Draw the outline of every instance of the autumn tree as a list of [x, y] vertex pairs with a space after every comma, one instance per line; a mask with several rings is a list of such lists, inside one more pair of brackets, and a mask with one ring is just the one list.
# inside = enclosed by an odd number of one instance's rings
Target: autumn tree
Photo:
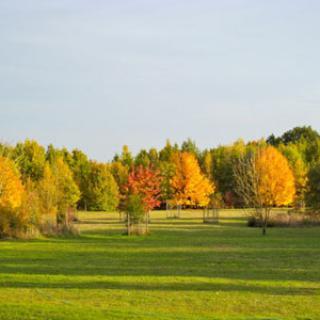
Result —
[[73, 178], [72, 172], [68, 166], [60, 156], [51, 166], [52, 173], [55, 181], [54, 181], [56, 189], [56, 202], [58, 214], [57, 219], [58, 224], [68, 225], [69, 221], [68, 210], [75, 207], [78, 201], [80, 196], [80, 192], [78, 187]]
[[296, 190], [295, 205], [297, 208], [301, 208], [305, 207], [305, 201], [308, 184], [308, 170], [309, 172], [308, 166], [304, 159], [302, 152], [299, 149], [298, 145], [289, 143], [291, 144], [284, 145], [286, 144], [279, 144], [278, 148], [285, 156], [287, 158], [295, 178], [295, 186]]
[[287, 160], [278, 150], [271, 146], [260, 148], [257, 152], [252, 152], [241, 158], [234, 164], [234, 174], [236, 182], [236, 190], [239, 195], [247, 206], [255, 208], [255, 212], [258, 219], [262, 226], [262, 232], [266, 235], [266, 229], [269, 222], [271, 210], [276, 206], [283, 206], [291, 204], [294, 200], [295, 194], [295, 185], [294, 176]]
[[175, 166], [175, 173], [171, 181], [171, 185], [173, 189], [173, 201], [179, 206], [195, 206], [204, 207], [208, 205], [210, 201], [210, 197], [213, 193], [215, 188], [213, 183], [201, 173], [200, 167], [197, 160], [193, 154], [186, 152], [175, 153], [172, 160]]
[[22, 203], [23, 198], [24, 190], [23, 186], [20, 180], [19, 174], [17, 170], [13, 161], [7, 158], [0, 157], [0, 235], [1, 237], [14, 235], [16, 231], [22, 227], [24, 227], [21, 215], [18, 209], [19, 209]]
[[15, 148], [10, 145], [6, 143], [0, 143], [0, 157], [12, 158], [13, 153]]
[[124, 209], [126, 194], [126, 187], [128, 179], [129, 172], [129, 168], [126, 166], [121, 163], [123, 162], [117, 161], [113, 161], [110, 165], [110, 170], [117, 184], [119, 193], [119, 202], [118, 207], [120, 211]]
[[148, 230], [149, 214], [151, 210], [160, 205], [160, 195], [161, 177], [160, 172], [149, 167], [137, 166], [139, 167], [133, 167], [128, 177], [127, 189], [127, 193], [128, 197], [131, 195], [136, 195], [140, 197], [144, 208], [146, 225], [146, 233]]
[[159, 164], [159, 154], [157, 150], [158, 149], [152, 148], [151, 148], [148, 153], [148, 156], [150, 161], [150, 165], [154, 168], [158, 168]]
[[42, 214], [42, 220], [49, 223], [50, 219], [54, 225], [57, 220], [57, 215], [58, 209], [57, 204], [58, 198], [57, 200], [58, 195], [57, 184], [56, 179], [48, 162], [46, 162], [44, 169], [43, 178], [38, 182], [37, 187], [38, 193], [40, 200], [40, 210]]
[[86, 154], [81, 151], [77, 149], [74, 149], [71, 154], [71, 159], [69, 159], [69, 166], [73, 174], [74, 181], [75, 181], [80, 191], [80, 198], [77, 205], [81, 209], [87, 210], [87, 205], [86, 200], [88, 196], [88, 187], [90, 171], [90, 162]]
[[170, 201], [173, 197], [174, 193], [174, 190], [172, 186], [171, 181], [175, 174], [175, 166], [172, 162], [168, 161], [162, 161], [159, 166], [159, 170], [161, 175], [161, 182], [160, 187], [161, 191], [160, 194], [161, 194], [160, 198], [162, 202], [166, 204], [166, 207], [168, 207]]
[[220, 146], [216, 148], [211, 150], [211, 175], [214, 182], [217, 190], [220, 196], [223, 200], [225, 206], [229, 207], [233, 207], [238, 206], [240, 202], [235, 191], [235, 182], [233, 172], [233, 163], [243, 155], [246, 151], [247, 147], [243, 140], [240, 139], [233, 144], [225, 146]]
[[[142, 199], [141, 195], [137, 194], [129, 194], [126, 199], [126, 203], [125, 210], [127, 214], [127, 234], [130, 236], [132, 233], [132, 228], [134, 225], [139, 227], [140, 229], [140, 224], [143, 219], [145, 216], [145, 208]], [[135, 231], [135, 234], [140, 234], [147, 233], [147, 229], [145, 229], [143, 233], [142, 230], [139, 229]]]

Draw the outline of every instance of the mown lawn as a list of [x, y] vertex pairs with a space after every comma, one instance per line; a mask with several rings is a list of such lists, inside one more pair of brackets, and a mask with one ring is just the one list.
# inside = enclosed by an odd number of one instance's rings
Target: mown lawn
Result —
[[10, 320], [19, 319], [160, 319], [320, 319], [320, 228], [272, 228], [266, 237], [261, 236], [261, 230], [247, 228], [241, 211], [224, 211], [219, 225], [203, 225], [200, 212], [185, 213], [180, 220], [167, 219], [163, 213], [155, 212], [152, 216], [152, 234], [147, 237], [128, 237], [121, 234], [123, 227], [119, 222], [117, 213], [79, 213], [81, 236], [77, 238], [44, 239], [31, 241], [0, 241], [0, 319]]

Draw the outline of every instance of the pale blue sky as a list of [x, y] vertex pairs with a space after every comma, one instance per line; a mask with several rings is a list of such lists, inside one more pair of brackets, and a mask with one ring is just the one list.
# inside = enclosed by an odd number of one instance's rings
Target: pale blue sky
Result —
[[311, 125], [320, 130], [320, 1], [294, 0], [235, 1], [222, 0], [60, 0], [0, 0], [0, 139], [12, 143], [30, 137], [44, 144], [81, 148], [93, 158], [107, 161], [126, 143], [134, 151], [143, 148], [162, 146], [167, 138], [179, 142], [191, 136], [201, 148], [232, 142], [238, 138], [253, 139], [268, 135], [272, 132], [277, 134], [298, 125]]

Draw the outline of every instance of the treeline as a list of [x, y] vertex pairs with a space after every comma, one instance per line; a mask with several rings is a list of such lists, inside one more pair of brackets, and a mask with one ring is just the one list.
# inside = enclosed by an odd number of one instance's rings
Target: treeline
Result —
[[287, 172], [279, 184], [293, 185], [284, 197], [285, 201], [270, 200], [267, 206], [288, 205], [298, 207], [310, 206], [317, 209], [320, 203], [319, 197], [320, 187], [320, 134], [310, 127], [297, 127], [278, 137], [271, 135], [267, 140], [253, 141], [246, 143], [240, 139], [231, 145], [218, 147], [201, 151], [193, 141], [189, 139], [180, 146], [167, 141], [166, 145], [160, 150], [153, 148], [149, 150], [142, 150], [134, 156], [126, 145], [108, 164], [90, 160], [86, 154], [79, 150], [58, 149], [51, 145], [45, 148], [35, 141], [27, 140], [14, 146], [0, 144], [0, 236], [17, 236], [24, 233], [40, 232], [46, 234], [72, 231], [72, 222], [75, 218], [73, 214], [73, 209], [110, 211], [119, 209], [132, 213], [133, 220], [156, 207], [163, 208], [169, 205], [195, 207], [241, 207], [250, 205], [238, 184], [244, 182], [241, 178], [239, 163], [253, 154], [260, 154], [260, 150], [269, 150], [267, 154], [261, 154], [259, 165], [268, 170], [266, 174], [269, 178]]

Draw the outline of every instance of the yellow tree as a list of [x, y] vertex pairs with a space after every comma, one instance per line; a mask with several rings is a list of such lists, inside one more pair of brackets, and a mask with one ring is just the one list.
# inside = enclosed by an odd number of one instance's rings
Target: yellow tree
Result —
[[287, 158], [295, 178], [296, 194], [295, 205], [299, 208], [305, 207], [305, 196], [307, 191], [308, 179], [308, 168], [303, 156], [302, 152], [299, 150], [299, 146], [291, 143], [287, 145], [281, 144], [277, 147], [279, 151], [281, 151], [285, 156]]
[[24, 229], [27, 222], [24, 218], [19, 211], [23, 199], [24, 193], [24, 189], [20, 180], [19, 174], [15, 167], [13, 161], [3, 157], [0, 157], [0, 235], [1, 237], [17, 235], [20, 230]]
[[295, 181], [293, 173], [286, 158], [278, 150], [271, 146], [266, 146], [250, 154], [245, 158], [239, 158], [238, 162], [234, 167], [234, 173], [236, 184], [236, 190], [239, 196], [241, 196], [245, 204], [254, 208], [258, 219], [263, 229], [263, 234], [266, 234], [266, 229], [269, 221], [272, 208], [276, 206], [285, 206], [293, 203], [295, 196]]
[[256, 158], [256, 169], [259, 179], [258, 191], [260, 200], [264, 207], [283, 206], [289, 205], [293, 202], [295, 195], [295, 181], [293, 173], [289, 165], [288, 161], [278, 150], [271, 146], [269, 146], [260, 150]]
[[175, 174], [171, 180], [171, 184], [173, 191], [173, 201], [179, 206], [187, 205], [188, 206], [195, 206], [204, 207], [208, 205], [210, 201], [210, 196], [214, 191], [215, 187], [214, 186], [205, 175], [202, 174], [200, 168], [199, 164], [197, 160], [193, 154], [186, 152], [177, 152], [172, 156], [172, 161], [175, 166]]
[[0, 207], [5, 208], [10, 208], [14, 209], [19, 207], [21, 205], [23, 194], [23, 187], [18, 173], [12, 160], [8, 159], [9, 158], [0, 157]]
[[38, 192], [40, 200], [41, 206], [41, 211], [47, 220], [52, 219], [50, 220], [56, 221], [56, 217], [58, 209], [57, 206], [57, 194], [56, 179], [51, 170], [49, 163], [46, 163], [44, 169], [43, 178], [39, 181], [38, 186]]

